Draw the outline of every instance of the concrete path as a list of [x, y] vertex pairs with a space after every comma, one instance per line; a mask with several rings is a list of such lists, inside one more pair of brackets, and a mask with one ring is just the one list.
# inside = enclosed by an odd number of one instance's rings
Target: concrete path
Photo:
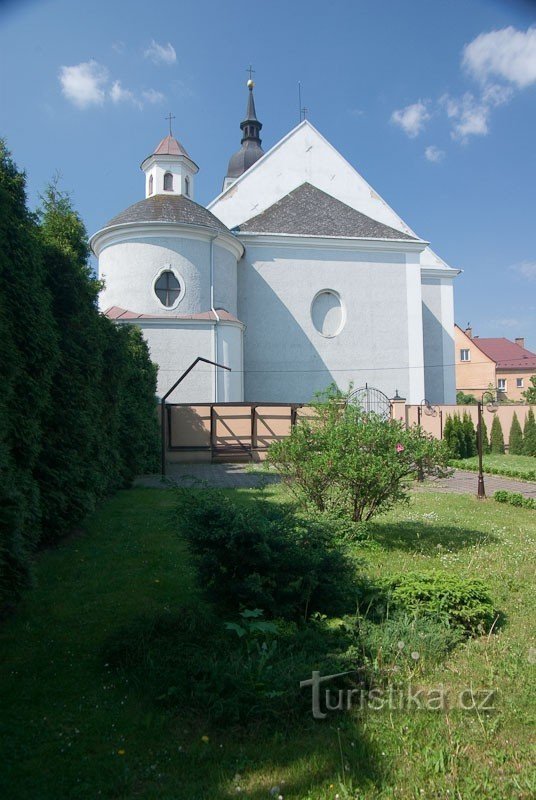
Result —
[[[242, 464], [177, 464], [168, 466], [168, 475], [163, 482], [159, 475], [139, 477], [133, 485], [157, 488], [169, 488], [177, 485], [181, 486], [225, 488], [257, 488], [263, 485], [279, 482], [278, 475], [260, 470], [254, 471]], [[428, 480], [422, 485], [415, 484], [419, 491], [434, 491], [476, 495], [477, 487], [477, 472], [455, 470], [452, 477], [439, 480]], [[527, 497], [536, 498], [536, 482], [526, 482], [496, 475], [484, 475], [486, 495], [491, 498], [494, 492], [501, 489], [522, 494]]]

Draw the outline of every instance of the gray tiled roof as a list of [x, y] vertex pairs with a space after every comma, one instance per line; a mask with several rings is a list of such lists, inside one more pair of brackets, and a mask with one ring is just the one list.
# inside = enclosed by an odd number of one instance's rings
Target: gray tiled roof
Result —
[[105, 228], [126, 223], [165, 222], [207, 226], [217, 230], [229, 233], [228, 229], [218, 218], [205, 208], [182, 195], [167, 195], [157, 194], [132, 205], [113, 218], [104, 226]]
[[235, 230], [239, 232], [272, 233], [362, 238], [418, 240], [414, 237], [374, 220], [308, 183], [304, 183], [264, 211], [239, 225]]

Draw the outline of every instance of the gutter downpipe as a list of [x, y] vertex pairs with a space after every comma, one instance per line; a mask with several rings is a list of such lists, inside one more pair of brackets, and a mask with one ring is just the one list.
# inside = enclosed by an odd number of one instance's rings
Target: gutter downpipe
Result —
[[[215, 321], [213, 337], [213, 361], [217, 362], [218, 354], [218, 325], [220, 321], [220, 318], [214, 306], [214, 241], [217, 237], [216, 233], [210, 240], [210, 296], [211, 310], [215, 317]], [[214, 370], [214, 402], [218, 402], [218, 367], [215, 362]]]

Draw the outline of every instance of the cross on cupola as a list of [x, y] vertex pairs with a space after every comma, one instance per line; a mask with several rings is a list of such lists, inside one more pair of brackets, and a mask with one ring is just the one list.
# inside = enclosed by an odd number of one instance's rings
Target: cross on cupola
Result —
[[169, 136], [172, 136], [172, 120], [176, 119], [176, 118], [171, 112], [164, 118], [168, 121], [169, 125]]

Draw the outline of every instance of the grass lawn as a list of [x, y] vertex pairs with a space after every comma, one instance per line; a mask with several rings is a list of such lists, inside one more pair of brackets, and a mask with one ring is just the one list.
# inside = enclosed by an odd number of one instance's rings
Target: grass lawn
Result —
[[[514, 471], [519, 473], [519, 477], [526, 475], [528, 479], [533, 479], [536, 468], [536, 458], [531, 456], [516, 455], [487, 454], [483, 456], [484, 471], [496, 470], [500, 470], [507, 474]], [[478, 456], [470, 458], [456, 461], [456, 467], [478, 469]]]
[[[469, 641], [457, 649], [442, 666], [426, 673], [423, 686], [443, 684], [449, 689], [496, 687], [495, 712], [477, 714], [471, 711], [369, 711], [332, 717], [320, 722], [304, 719], [303, 724], [286, 733], [205, 731], [182, 717], [156, 708], [103, 664], [99, 652], [105, 637], [135, 616], [179, 608], [198, 593], [184, 545], [168, 524], [173, 492], [140, 488], [119, 493], [88, 520], [83, 532], [38, 557], [35, 588], [27, 593], [16, 614], [0, 625], [0, 719], [1, 749], [0, 795], [8, 800], [74, 800], [78, 798], [142, 798], [164, 800], [225, 800], [238, 797], [269, 800], [276, 785], [286, 800], [401, 798], [526, 799], [536, 796], [531, 739], [536, 711], [533, 691], [536, 657], [534, 593], [536, 513], [456, 495], [418, 493], [409, 506], [391, 513], [374, 524], [375, 545], [363, 550], [364, 568], [374, 574], [439, 567], [464, 576], [478, 576], [488, 583], [497, 608], [504, 613], [504, 624], [491, 635]], [[281, 499], [281, 486], [266, 490], [273, 500]], [[244, 503], [250, 501], [252, 491], [240, 491]]]

